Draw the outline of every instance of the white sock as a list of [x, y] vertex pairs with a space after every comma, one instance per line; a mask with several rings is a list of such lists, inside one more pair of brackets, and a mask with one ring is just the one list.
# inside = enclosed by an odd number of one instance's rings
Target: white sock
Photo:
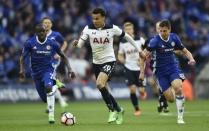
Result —
[[56, 89], [56, 85], [52, 87], [52, 91], [53, 92], [47, 93], [47, 107], [49, 112], [49, 116], [54, 116], [54, 111], [55, 107], [54, 109], [55, 103], [55, 95], [54, 95], [56, 91], [57, 87]]
[[58, 99], [61, 106], [62, 107], [66, 106], [67, 103], [66, 102], [62, 96], [61, 97], [61, 93], [60, 90], [56, 89], [58, 90], [55, 92], [55, 97]]
[[184, 96], [176, 96], [176, 100], [177, 112], [178, 118], [183, 118], [184, 112], [184, 103], [185, 101]]

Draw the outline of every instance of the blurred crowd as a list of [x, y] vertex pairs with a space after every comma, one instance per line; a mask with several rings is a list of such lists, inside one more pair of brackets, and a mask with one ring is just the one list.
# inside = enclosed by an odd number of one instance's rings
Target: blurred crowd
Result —
[[[18, 60], [21, 53], [21, 49], [24, 43], [33, 33], [33, 28], [35, 24], [39, 23], [42, 18], [46, 16], [50, 17], [53, 21], [53, 29], [60, 32], [64, 36], [66, 41], [68, 42], [69, 48], [66, 53], [71, 61], [73, 67], [82, 79], [87, 79], [91, 72], [91, 57], [90, 48], [87, 43], [86, 46], [80, 50], [73, 50], [70, 43], [71, 43], [73, 39], [77, 39], [84, 26], [92, 21], [90, 15], [93, 8], [98, 7], [103, 7], [107, 12], [107, 22], [115, 24], [121, 27], [125, 21], [130, 21], [134, 23], [138, 35], [142, 35], [145, 39], [154, 35], [156, 22], [162, 19], [170, 19], [172, 26], [172, 31], [179, 35], [183, 43], [193, 54], [197, 62], [195, 69], [188, 66], [184, 58], [180, 58], [181, 65], [184, 71], [191, 79], [195, 79], [195, 75], [202, 69], [209, 56], [209, 1], [205, 0], [1, 0], [0, 3], [0, 83], [7, 83], [12, 81], [17, 82], [19, 66]], [[122, 66], [119, 65], [114, 75], [119, 77], [122, 72]], [[118, 46], [118, 41], [116, 41], [116, 50]]]

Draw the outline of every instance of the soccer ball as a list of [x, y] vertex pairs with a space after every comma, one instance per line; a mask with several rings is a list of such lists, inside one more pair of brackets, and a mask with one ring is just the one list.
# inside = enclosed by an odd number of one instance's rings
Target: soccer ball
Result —
[[67, 126], [71, 126], [75, 124], [76, 122], [75, 116], [71, 113], [69, 112], [64, 112], [61, 116], [61, 123]]

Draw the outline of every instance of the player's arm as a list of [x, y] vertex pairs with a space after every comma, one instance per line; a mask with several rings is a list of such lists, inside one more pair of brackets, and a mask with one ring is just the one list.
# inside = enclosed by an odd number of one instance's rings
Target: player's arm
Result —
[[124, 64], [125, 62], [125, 52], [124, 52], [122, 43], [120, 43], [119, 48], [118, 55], [118, 59], [120, 63]]
[[175, 38], [176, 44], [176, 48], [180, 50], [182, 50], [183, 54], [187, 57], [189, 61], [188, 62], [189, 65], [194, 65], [196, 62], [193, 57], [190, 51], [189, 52], [185, 46], [184, 46], [180, 40], [180, 39], [177, 35], [175, 36], [176, 40]]
[[144, 80], [144, 76], [146, 63], [146, 60], [149, 56], [150, 58], [151, 52], [151, 51], [155, 50], [155, 49], [157, 45], [155, 41], [155, 39], [151, 38], [153, 39], [149, 39], [145, 41], [144, 46], [145, 44], [143, 52], [144, 56], [145, 57], [141, 56], [140, 57], [139, 62], [140, 68], [140, 72], [139, 79]]
[[137, 49], [140, 55], [140, 56], [144, 56], [142, 52], [141, 48], [138, 48], [135, 42], [132, 37], [120, 29], [118, 26], [114, 25], [113, 26], [113, 31], [116, 36], [120, 36], [120, 38], [124, 38], [132, 45]]
[[24, 65], [24, 59], [22, 55], [21, 54], [19, 61], [20, 67], [19, 76], [21, 81], [25, 78], [25, 74]]
[[67, 47], [67, 41], [64, 41], [61, 47], [61, 51], [64, 51], [62, 52], [66, 51]]
[[[65, 52], [67, 48], [67, 41], [65, 41], [63, 36], [59, 33], [58, 33], [56, 38], [54, 39], [61, 45], [60, 49], [61, 47], [61, 51]], [[55, 59], [59, 59], [60, 58], [59, 55], [56, 54], [54, 57]]]
[[131, 36], [129, 34], [125, 33], [124, 38], [133, 46], [140, 52], [143, 51], [139, 48], [138, 48], [135, 42]]
[[140, 57], [145, 57], [144, 53], [142, 52], [141, 48], [138, 48], [135, 42], [131, 36], [129, 34], [125, 33], [124, 38], [132, 45], [138, 50]]
[[88, 35], [87, 33], [88, 27], [87, 25], [82, 32], [78, 40], [74, 40], [73, 43], [73, 47], [76, 47], [81, 48], [87, 40], [89, 36]]
[[175, 50], [174, 52], [175, 54], [180, 56], [184, 55], [183, 51], [179, 50]]
[[71, 66], [70, 65], [70, 61], [69, 63], [67, 56], [63, 53], [65, 52], [61, 51], [58, 47], [57, 55], [58, 54], [64, 62], [66, 66], [68, 71], [68, 76], [69, 74], [70, 78], [75, 78], [75, 74], [72, 70]]
[[194, 65], [196, 62], [193, 57], [190, 51], [189, 52], [186, 48], [182, 48], [184, 49], [182, 50], [184, 54], [188, 59], [189, 60], [188, 63], [190, 65]]
[[139, 80], [142, 80], [143, 82], [144, 78], [146, 63], [146, 59], [150, 56], [151, 52], [146, 49], [144, 49], [143, 52], [143, 54], [146, 56], [142, 57], [140, 55], [139, 61], [140, 71]]
[[23, 81], [25, 77], [24, 60], [25, 61], [26, 56], [28, 56], [30, 52], [30, 47], [28, 42], [26, 40], [26, 44], [25, 42], [24, 46], [22, 50], [22, 53], [19, 59], [20, 69], [19, 73], [20, 79], [20, 81]]
[[125, 62], [125, 58], [123, 53], [118, 53], [118, 59], [120, 63], [124, 64]]
[[86, 41], [81, 38], [78, 39], [80, 40], [74, 40], [73, 43], [73, 47], [76, 47], [81, 48], [84, 44], [85, 42]]

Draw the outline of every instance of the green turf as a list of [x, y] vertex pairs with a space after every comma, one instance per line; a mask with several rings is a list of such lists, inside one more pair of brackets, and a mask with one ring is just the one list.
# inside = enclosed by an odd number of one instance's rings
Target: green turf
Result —
[[190, 102], [186, 102], [186, 106], [185, 119], [186, 125], [180, 125], [176, 124], [176, 116], [175, 103], [169, 105], [171, 111], [170, 115], [166, 116], [159, 115], [156, 111], [156, 101], [145, 101], [141, 102], [142, 115], [139, 117], [135, 117], [133, 114], [133, 109], [130, 102], [126, 100], [123, 100], [118, 102], [124, 107], [125, 111], [124, 122], [122, 125], [110, 124], [106, 123], [107, 119], [108, 113], [103, 101], [85, 102], [75, 102], [69, 103], [67, 110], [75, 115], [77, 120], [77, 124], [73, 126], [65, 126], [59, 123], [60, 115], [62, 111], [58, 104], [56, 106], [56, 123], [53, 125], [49, 125], [47, 122], [47, 114], [44, 113], [46, 105], [43, 103], [29, 103], [7, 104], [0, 104], [0, 131], [209, 131], [209, 100], [201, 100]]

